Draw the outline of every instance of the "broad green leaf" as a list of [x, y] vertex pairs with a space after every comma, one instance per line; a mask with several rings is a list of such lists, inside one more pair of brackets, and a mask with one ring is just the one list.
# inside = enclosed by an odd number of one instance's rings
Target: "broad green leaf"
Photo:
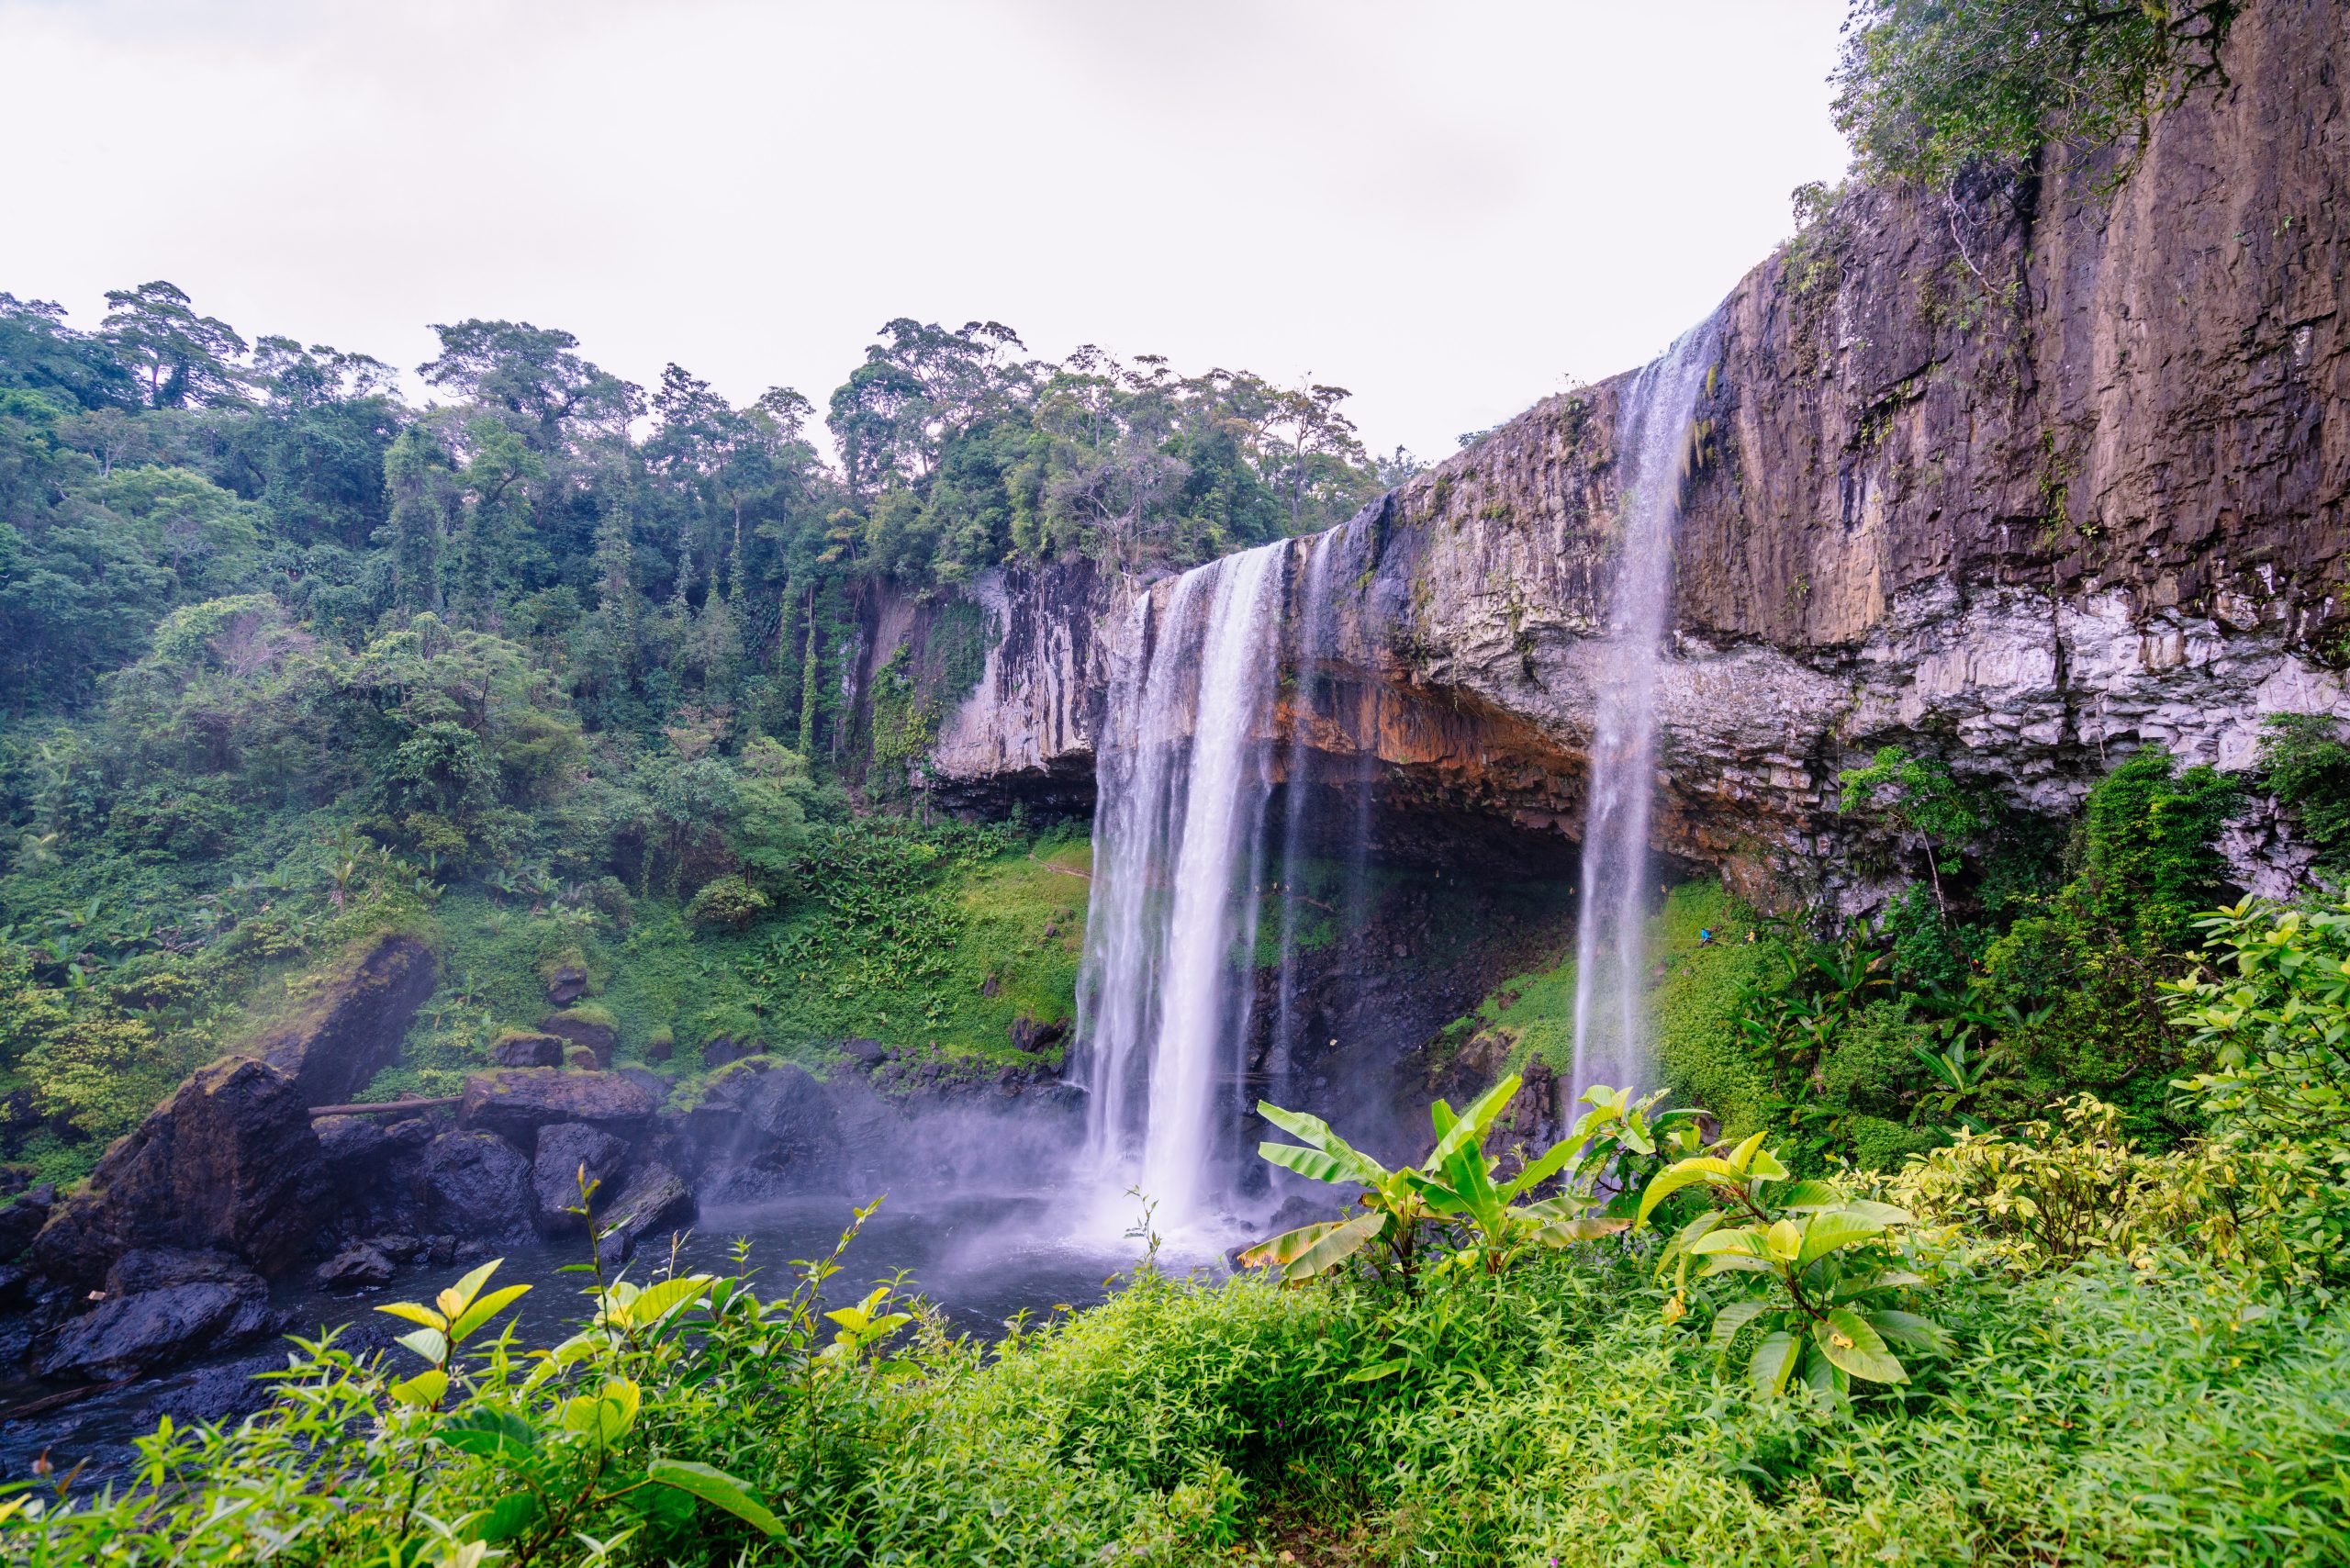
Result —
[[1654, 1177], [1644, 1193], [1636, 1217], [1635, 1229], [1644, 1226], [1654, 1209], [1672, 1194], [1690, 1186], [1736, 1180], [1735, 1173], [1728, 1170], [1725, 1162], [1707, 1156], [1681, 1161]]
[[1741, 1330], [1768, 1309], [1768, 1304], [1757, 1297], [1733, 1303], [1724, 1307], [1716, 1315], [1709, 1335], [1709, 1343], [1717, 1351], [1726, 1351], [1730, 1343]]
[[1831, 1183], [1820, 1181], [1808, 1180], [1796, 1182], [1774, 1195], [1773, 1202], [1779, 1208], [1793, 1211], [1842, 1206], [1847, 1201], [1845, 1194]]
[[375, 1305], [375, 1310], [436, 1330], [446, 1329], [448, 1320], [441, 1315], [417, 1304], [402, 1302]]
[[786, 1526], [763, 1505], [745, 1484], [702, 1462], [656, 1459], [647, 1466], [647, 1479], [678, 1489], [736, 1516], [771, 1538], [786, 1534]]
[[1620, 1232], [1628, 1227], [1631, 1222], [1622, 1217], [1584, 1216], [1547, 1226], [1537, 1234], [1537, 1240], [1545, 1246], [1561, 1247]]
[[1833, 1251], [1877, 1238], [1884, 1234], [1884, 1226], [1874, 1220], [1845, 1208], [1814, 1214], [1802, 1228], [1800, 1252], [1796, 1259], [1799, 1267], [1805, 1267]]
[[1774, 1274], [1778, 1271], [1777, 1265], [1767, 1260], [1740, 1253], [1725, 1253], [1709, 1257], [1697, 1277], [1701, 1279], [1711, 1278], [1729, 1271], [1740, 1271]]
[[1782, 1261], [1795, 1261], [1804, 1247], [1804, 1227], [1788, 1218], [1781, 1218], [1771, 1225], [1763, 1236], [1769, 1256]]
[[391, 1397], [399, 1403], [422, 1408], [435, 1406], [446, 1391], [449, 1382], [447, 1373], [435, 1366], [391, 1384], [387, 1391]]
[[1821, 1351], [1833, 1365], [1853, 1376], [1878, 1383], [1896, 1383], [1907, 1382], [1907, 1374], [1898, 1360], [1893, 1356], [1875, 1328], [1848, 1307], [1830, 1308], [1825, 1319], [1813, 1322], [1813, 1335]]
[[434, 1433], [450, 1447], [471, 1455], [510, 1462], [527, 1458], [536, 1448], [537, 1433], [529, 1421], [519, 1413], [503, 1407], [476, 1405], [444, 1419]]
[[1323, 1237], [1337, 1229], [1345, 1221], [1334, 1220], [1307, 1225], [1279, 1235], [1243, 1249], [1237, 1256], [1236, 1261], [1244, 1268], [1282, 1268], [1309, 1249]]
[[1755, 1182], [1784, 1180], [1790, 1173], [1772, 1151], [1757, 1151], [1747, 1167], [1747, 1175]]
[[1775, 1394], [1785, 1392], [1797, 1361], [1801, 1344], [1794, 1334], [1779, 1329], [1765, 1337], [1750, 1361], [1748, 1373], [1750, 1384], [1760, 1392]]
[[[1354, 1174], [1348, 1178], [1375, 1186], [1388, 1174], [1384, 1166], [1356, 1150], [1320, 1119], [1302, 1113], [1291, 1112], [1260, 1101], [1258, 1106], [1259, 1114], [1271, 1124], [1351, 1167]], [[1267, 1148], [1280, 1146], [1260, 1146], [1260, 1152]]]
[[1887, 1341], [1913, 1350], [1938, 1352], [1949, 1348], [1949, 1336], [1940, 1326], [1922, 1316], [1901, 1311], [1882, 1309], [1863, 1312], [1860, 1315]]
[[1409, 1365], [1407, 1358], [1393, 1358], [1358, 1369], [1348, 1374], [1342, 1381], [1350, 1384], [1380, 1380], [1405, 1370]]
[[528, 1283], [504, 1287], [475, 1302], [450, 1327], [452, 1341], [461, 1343], [472, 1333], [532, 1288]]
[[1293, 1281], [1312, 1277], [1339, 1263], [1380, 1234], [1387, 1222], [1387, 1215], [1373, 1212], [1346, 1221], [1320, 1238], [1285, 1267], [1284, 1278]]
[[564, 1404], [561, 1419], [565, 1429], [595, 1437], [606, 1447], [615, 1441], [633, 1425], [641, 1401], [637, 1383], [628, 1379], [609, 1379], [595, 1395], [576, 1395]]
[[460, 1533], [467, 1539], [494, 1544], [507, 1540], [520, 1534], [538, 1518], [539, 1507], [536, 1498], [529, 1491], [518, 1491], [507, 1495], [472, 1517]]
[[1581, 1146], [1578, 1142], [1561, 1141], [1538, 1159], [1530, 1162], [1514, 1178], [1500, 1190], [1505, 1199], [1514, 1199], [1524, 1192], [1529, 1191], [1565, 1167], [1579, 1151]]
[[1333, 1183], [1350, 1182], [1377, 1186], [1377, 1182], [1366, 1182], [1361, 1172], [1352, 1161], [1325, 1151], [1298, 1146], [1261, 1142], [1259, 1150], [1261, 1159], [1315, 1181]]
[[1423, 1169], [1442, 1165], [1459, 1148], [1480, 1144], [1494, 1119], [1517, 1092], [1523, 1081], [1517, 1074], [1507, 1075], [1494, 1084], [1460, 1114], [1457, 1122], [1448, 1130], [1441, 1131], [1438, 1144]]
[[1765, 1131], [1758, 1131], [1742, 1141], [1728, 1158], [1728, 1162], [1736, 1175], [1742, 1177], [1748, 1174], [1751, 1163], [1755, 1158], [1767, 1135]]
[[1845, 1211], [1869, 1219], [1885, 1227], [1915, 1224], [1914, 1216], [1908, 1211], [1897, 1206], [1871, 1200], [1853, 1200], [1845, 1205]]
[[408, 1349], [424, 1360], [437, 1366], [446, 1361], [449, 1346], [445, 1336], [438, 1328], [420, 1328], [399, 1337], [395, 1342]]
[[1772, 1253], [1767, 1238], [1752, 1226], [1725, 1226], [1712, 1229], [1696, 1238], [1687, 1249], [1695, 1256], [1708, 1256], [1728, 1253], [1761, 1260], [1768, 1260]]
[[465, 1305], [470, 1305], [478, 1294], [482, 1287], [502, 1262], [502, 1259], [493, 1259], [464, 1275], [456, 1283], [453, 1288]]
[[641, 1324], [655, 1321], [681, 1304], [691, 1302], [706, 1292], [713, 1278], [704, 1273], [669, 1279], [648, 1287], [632, 1305], [632, 1315]]

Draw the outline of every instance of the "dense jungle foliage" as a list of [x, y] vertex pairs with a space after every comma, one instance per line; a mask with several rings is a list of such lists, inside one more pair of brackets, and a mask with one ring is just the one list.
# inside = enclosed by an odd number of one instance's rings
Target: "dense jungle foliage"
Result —
[[[66, 1178], [268, 1004], [274, 980], [385, 924], [430, 927], [451, 970], [393, 1091], [443, 1088], [502, 1027], [532, 1022], [544, 969], [583, 963], [632, 1054], [757, 1037], [787, 1051], [828, 1032], [963, 1052], [1002, 1045], [1011, 1016], [1066, 1012], [1081, 897], [1081, 850], [902, 819], [938, 717], [977, 680], [990, 632], [961, 587], [984, 567], [1086, 553], [1113, 566], [1181, 565], [1340, 519], [1382, 483], [1329, 386], [1286, 390], [1240, 372], [1183, 376], [1151, 356], [1126, 364], [1091, 348], [1046, 364], [1003, 327], [893, 321], [827, 402], [839, 463], [819, 458], [808, 399], [781, 387], [738, 408], [674, 364], [649, 394], [589, 363], [567, 332], [478, 319], [440, 327], [423, 408], [401, 399], [390, 367], [364, 355], [238, 332], [165, 282], [114, 292], [96, 331], [75, 330], [54, 305], [0, 297], [0, 1157]], [[867, 667], [878, 608], [916, 599], [932, 607], [923, 644]]]

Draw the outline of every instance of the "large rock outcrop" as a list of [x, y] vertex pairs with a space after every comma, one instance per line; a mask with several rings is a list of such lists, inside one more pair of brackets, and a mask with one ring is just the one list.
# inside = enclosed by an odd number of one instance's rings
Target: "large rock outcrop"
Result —
[[[2264, 0], [2240, 18], [2224, 57], [2231, 82], [2165, 111], [2130, 158], [2053, 151], [2034, 168], [1938, 191], [1859, 188], [1742, 281], [1714, 317], [1718, 360], [1699, 405], [1676, 558], [1674, 655], [1664, 678], [1656, 846], [1781, 903], [1867, 895], [1849, 883], [1835, 774], [1887, 742], [1931, 751], [2026, 808], [2063, 810], [2119, 755], [2147, 743], [2233, 767], [2250, 761], [2266, 712], [2350, 711], [2340, 672], [2350, 657], [2343, 594], [2350, 540], [2350, 23], [2339, 0]], [[1549, 400], [1379, 502], [1339, 536], [1337, 676], [1356, 689], [1350, 722], [1315, 745], [1377, 754], [1402, 796], [1578, 834], [1620, 473], [1612, 440], [1631, 375]], [[930, 784], [948, 802], [979, 804], [1050, 781], [1059, 798], [1089, 773], [1102, 697], [1132, 620], [1125, 584], [1030, 571], [990, 582], [1001, 636], [980, 689], [943, 729]], [[2279, 886], [2292, 851], [2256, 833], [2233, 843], [2247, 882]]]
[[437, 966], [431, 950], [408, 936], [386, 935], [355, 952], [322, 980], [293, 1019], [261, 1037], [248, 1052], [226, 1057], [197, 1070], [160, 1107], [104, 1156], [85, 1185], [52, 1213], [30, 1249], [35, 1273], [60, 1284], [94, 1287], [124, 1254], [138, 1249], [197, 1249], [236, 1257], [264, 1274], [290, 1270], [337, 1203], [333, 1174], [308, 1113], [314, 1103], [343, 1100], [389, 1058], [434, 980]]

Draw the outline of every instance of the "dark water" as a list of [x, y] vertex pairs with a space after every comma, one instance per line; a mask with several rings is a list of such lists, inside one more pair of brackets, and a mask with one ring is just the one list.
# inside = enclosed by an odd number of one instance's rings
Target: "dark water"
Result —
[[[1072, 1221], [1062, 1198], [1035, 1193], [963, 1193], [887, 1200], [869, 1218], [822, 1294], [830, 1305], [850, 1304], [901, 1270], [909, 1276], [902, 1288], [937, 1305], [957, 1331], [992, 1339], [1013, 1314], [1097, 1304], [1139, 1256], [1139, 1244]], [[178, 1421], [231, 1418], [256, 1405], [252, 1373], [285, 1363], [283, 1344], [259, 1344], [200, 1361], [184, 1369], [0, 1428], [0, 1476], [22, 1477], [44, 1451], [61, 1471], [87, 1459], [91, 1478], [119, 1473], [132, 1457], [129, 1442], [168, 1414]], [[565, 1265], [587, 1260], [585, 1244], [529, 1241], [442, 1268], [411, 1269], [385, 1287], [360, 1293], [321, 1291], [304, 1277], [281, 1282], [274, 1304], [291, 1315], [289, 1332], [313, 1338], [322, 1327], [350, 1324], [360, 1343], [383, 1344], [406, 1327], [371, 1308], [389, 1301], [424, 1300], [490, 1255], [503, 1259], [493, 1282], [533, 1285], [509, 1315], [524, 1347], [552, 1347], [588, 1316], [587, 1275], [561, 1272]], [[680, 1272], [735, 1273], [734, 1243], [748, 1242], [747, 1269], [761, 1296], [787, 1294], [798, 1279], [791, 1260], [826, 1256], [853, 1215], [846, 1199], [802, 1197], [778, 1200], [749, 1208], [708, 1210], [677, 1252]], [[668, 1266], [667, 1245], [649, 1239], [624, 1276], [643, 1282]], [[408, 1353], [392, 1349], [396, 1364]]]

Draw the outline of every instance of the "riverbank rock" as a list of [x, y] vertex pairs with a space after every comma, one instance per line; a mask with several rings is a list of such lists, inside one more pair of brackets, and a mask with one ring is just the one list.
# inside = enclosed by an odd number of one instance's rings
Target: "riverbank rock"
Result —
[[335, 1289], [356, 1289], [387, 1284], [397, 1272], [397, 1261], [375, 1244], [361, 1242], [346, 1248], [313, 1272], [319, 1285]]
[[330, 1186], [299, 1081], [275, 1064], [234, 1056], [196, 1070], [164, 1105], [106, 1153], [85, 1185], [51, 1214], [30, 1250], [39, 1271], [59, 1282], [92, 1285], [125, 1253], [140, 1247], [191, 1247], [232, 1253], [265, 1273], [292, 1267], [331, 1208]]
[[1010, 1027], [1011, 1042], [1015, 1049], [1031, 1054], [1042, 1053], [1058, 1046], [1068, 1035], [1069, 1024], [1065, 1020], [1042, 1021], [1024, 1015], [1014, 1019]]
[[789, 1191], [837, 1192], [843, 1188], [841, 1128], [834, 1094], [796, 1064], [763, 1061], [730, 1071], [710, 1086], [702, 1102], [684, 1117], [684, 1137], [697, 1161], [697, 1188], [706, 1201], [745, 1201]]
[[523, 1235], [530, 1229], [530, 1162], [509, 1142], [485, 1130], [461, 1130], [436, 1137], [424, 1154], [424, 1179], [427, 1214], [433, 1227], [463, 1238], [495, 1238]]
[[541, 1233], [553, 1238], [576, 1234], [584, 1227], [580, 1217], [570, 1211], [580, 1203], [579, 1185], [582, 1179], [599, 1185], [593, 1205], [599, 1215], [618, 1195], [609, 1187], [628, 1160], [630, 1146], [600, 1129], [582, 1123], [561, 1123], [539, 1128], [531, 1174], [535, 1222]]
[[548, 977], [545, 997], [550, 1005], [566, 1007], [588, 993], [589, 987], [589, 976], [582, 966], [566, 964], [556, 968]]
[[657, 1099], [641, 1084], [619, 1073], [543, 1069], [498, 1070], [467, 1078], [459, 1110], [460, 1126], [494, 1133], [520, 1148], [534, 1148], [540, 1128], [561, 1123], [582, 1123], [626, 1141], [641, 1135], [658, 1108]]
[[608, 1268], [625, 1261], [643, 1238], [663, 1238], [691, 1224], [697, 1212], [693, 1194], [683, 1180], [666, 1165], [648, 1164], [632, 1177], [602, 1220], [605, 1229], [598, 1247], [599, 1260]]
[[63, 1325], [37, 1365], [41, 1375], [110, 1382], [177, 1361], [198, 1351], [227, 1348], [259, 1338], [279, 1326], [270, 1311], [265, 1282], [237, 1260], [221, 1254], [155, 1248], [125, 1253], [108, 1272], [105, 1299], [93, 1310]]

